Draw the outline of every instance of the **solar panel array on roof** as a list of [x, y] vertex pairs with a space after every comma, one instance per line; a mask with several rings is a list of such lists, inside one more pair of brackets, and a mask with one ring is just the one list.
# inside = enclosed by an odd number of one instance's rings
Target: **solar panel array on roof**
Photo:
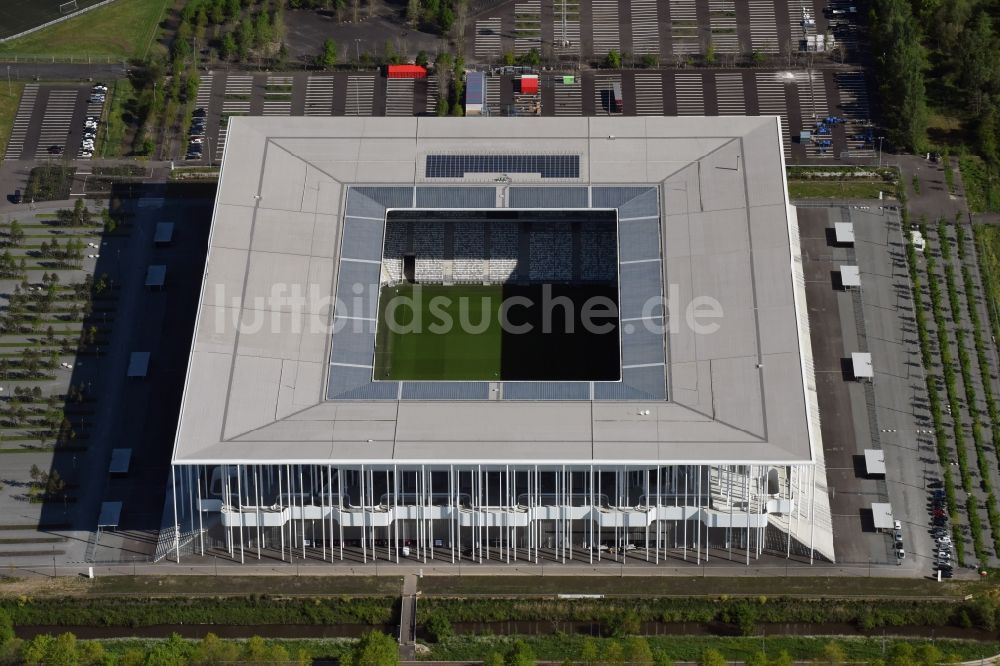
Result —
[[580, 178], [580, 155], [428, 155], [426, 159], [425, 176], [429, 178], [462, 178], [467, 173], [518, 173], [539, 174], [543, 178]]

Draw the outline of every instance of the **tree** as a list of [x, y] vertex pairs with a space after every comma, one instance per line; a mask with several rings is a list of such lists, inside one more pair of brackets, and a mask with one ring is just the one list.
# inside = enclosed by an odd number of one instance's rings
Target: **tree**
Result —
[[597, 664], [599, 657], [597, 645], [596, 641], [591, 636], [584, 639], [580, 655], [580, 660], [584, 666], [594, 666]]
[[782, 650], [772, 663], [772, 666], [793, 666], [794, 662], [791, 656], [786, 650]]
[[710, 66], [714, 66], [717, 62], [716, 51], [714, 44], [710, 43], [709, 44], [705, 54], [705, 60], [706, 64]]
[[428, 56], [426, 52], [422, 50], [419, 50], [415, 58], [415, 64], [426, 68], [429, 64], [429, 60]]
[[492, 651], [486, 655], [483, 661], [483, 666], [504, 666], [504, 660], [502, 655], [498, 652]]
[[622, 65], [622, 61], [620, 53], [616, 50], [612, 49], [607, 54], [604, 61], [604, 67], [615, 69], [620, 69]]
[[926, 53], [920, 42], [920, 31], [913, 17], [909, 0], [874, 0], [872, 14], [874, 20], [872, 31], [878, 76], [880, 96], [883, 104], [883, 116], [890, 143], [919, 153], [926, 141], [927, 115], [924, 70], [926, 66]]
[[[226, 32], [222, 40], [219, 51], [220, 57], [224, 59], [228, 59], [234, 56], [237, 52], [238, 48], [232, 32]], [[106, 228], [113, 219], [110, 214], [105, 220], [105, 226]]]
[[453, 629], [451, 624], [447, 617], [442, 613], [438, 612], [433, 612], [424, 623], [424, 629], [429, 639], [433, 642], [440, 642], [450, 637], [453, 633]]
[[701, 666], [727, 666], [727, 661], [723, 655], [717, 650], [709, 648], [704, 651], [699, 662]]
[[199, 641], [192, 656], [192, 661], [201, 664], [229, 663], [236, 662], [239, 656], [240, 650], [234, 643], [220, 639], [216, 634], [210, 632], [205, 635], [203, 639]]
[[643, 636], [629, 636], [625, 641], [625, 660], [631, 666], [654, 666], [654, 658], [648, 642]]
[[614, 616], [611, 621], [611, 625], [612, 634], [616, 637], [622, 637], [640, 633], [640, 619], [638, 613], [632, 608], [628, 608]]
[[13, 627], [13, 623], [9, 613], [5, 610], [0, 609], [0, 646], [4, 645], [15, 638], [15, 633]]
[[328, 38], [324, 41], [319, 59], [319, 65], [328, 70], [336, 65], [337, 55], [337, 49], [336, 44], [332, 39]]
[[420, 0], [408, 0], [406, 12], [406, 19], [411, 28], [416, 28], [419, 22], [421, 10], [420, 4]]
[[11, 245], [16, 246], [20, 245], [24, 238], [24, 233], [23, 228], [17, 220], [11, 221], [8, 234]]
[[937, 666], [944, 661], [945, 657], [941, 650], [937, 646], [932, 643], [924, 643], [917, 648], [915, 656], [917, 662], [924, 666]]
[[768, 663], [766, 655], [763, 651], [758, 650], [749, 657], [746, 661], [746, 666], [768, 666]]
[[602, 662], [603, 666], [624, 666], [625, 660], [624, 653], [621, 644], [618, 640], [610, 640], [606, 643], [602, 657]]
[[845, 654], [843, 648], [836, 641], [831, 641], [824, 646], [822, 654], [822, 662], [828, 666], [841, 666], [845, 660]]
[[439, 97], [436, 108], [436, 116], [448, 116], [449, 107], [448, 102], [445, 96], [439, 94]]
[[665, 650], [657, 650], [654, 654], [654, 660], [655, 666], [675, 666], [673, 659], [670, 656]]
[[520, 640], [515, 640], [505, 655], [504, 661], [505, 666], [535, 666], [536, 662], [535, 655], [528, 644]]
[[963, 30], [957, 51], [958, 75], [958, 82], [972, 103], [971, 110], [973, 114], [980, 114], [991, 89], [995, 89], [998, 76], [998, 67], [995, 57], [997, 42], [990, 17], [985, 11], [981, 11]]
[[391, 638], [380, 632], [374, 631], [365, 634], [357, 643], [349, 656], [350, 666], [399, 666], [399, 652], [397, 643]]
[[914, 666], [916, 662], [914, 650], [910, 643], [898, 642], [890, 649], [888, 661], [888, 666]]
[[754, 50], [751, 55], [751, 61], [753, 65], [758, 66], [763, 65], [766, 60], [766, 56], [764, 52], [760, 50]]

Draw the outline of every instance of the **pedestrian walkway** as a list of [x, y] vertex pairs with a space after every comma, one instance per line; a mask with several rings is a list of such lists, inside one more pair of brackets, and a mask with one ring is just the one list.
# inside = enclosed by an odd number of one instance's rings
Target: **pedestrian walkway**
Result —
[[[579, 0], [555, 0], [554, 15], [554, 44], [553, 49], [556, 56], [578, 56], [580, 52], [581, 41], [580, 22], [580, 9]], [[635, 0], [641, 2], [646, 0]]]
[[436, 112], [439, 93], [439, 89], [438, 78], [435, 76], [427, 76], [427, 87], [425, 105], [425, 112], [429, 115], [434, 115]]
[[14, 120], [11, 133], [4, 156], [5, 160], [17, 159], [21, 158], [39, 90], [39, 84], [25, 84]]

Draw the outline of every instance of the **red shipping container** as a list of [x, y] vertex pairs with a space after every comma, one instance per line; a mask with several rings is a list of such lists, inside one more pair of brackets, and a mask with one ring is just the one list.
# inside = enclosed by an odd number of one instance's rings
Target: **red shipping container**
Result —
[[417, 79], [426, 78], [427, 74], [426, 68], [418, 65], [408, 65], [389, 65], [387, 68], [387, 78], [396, 78]]
[[522, 94], [538, 94], [539, 90], [539, 80], [537, 76], [535, 77], [521, 77], [520, 89]]

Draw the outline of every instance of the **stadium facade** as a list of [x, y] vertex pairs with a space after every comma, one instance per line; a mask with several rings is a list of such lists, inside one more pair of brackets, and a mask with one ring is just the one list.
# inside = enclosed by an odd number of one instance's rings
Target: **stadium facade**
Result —
[[[655, 563], [724, 558], [749, 564], [764, 553], [833, 560], [833, 543], [795, 209], [788, 204], [779, 118], [603, 118], [232, 118], [218, 191], [205, 276], [173, 456], [171, 556], [225, 552], [238, 560], [265, 558], [400, 562], [571, 562], [634, 558]], [[458, 381], [383, 380], [374, 375], [380, 289], [403, 282], [458, 284], [584, 283], [588, 280], [616, 280], [620, 364], [613, 378], [537, 381], [483, 377]], [[589, 210], [614, 213], [614, 232], [597, 236], [573, 219]], [[401, 227], [387, 233], [386, 216], [408, 210]], [[534, 221], [501, 222], [529, 210]]]

